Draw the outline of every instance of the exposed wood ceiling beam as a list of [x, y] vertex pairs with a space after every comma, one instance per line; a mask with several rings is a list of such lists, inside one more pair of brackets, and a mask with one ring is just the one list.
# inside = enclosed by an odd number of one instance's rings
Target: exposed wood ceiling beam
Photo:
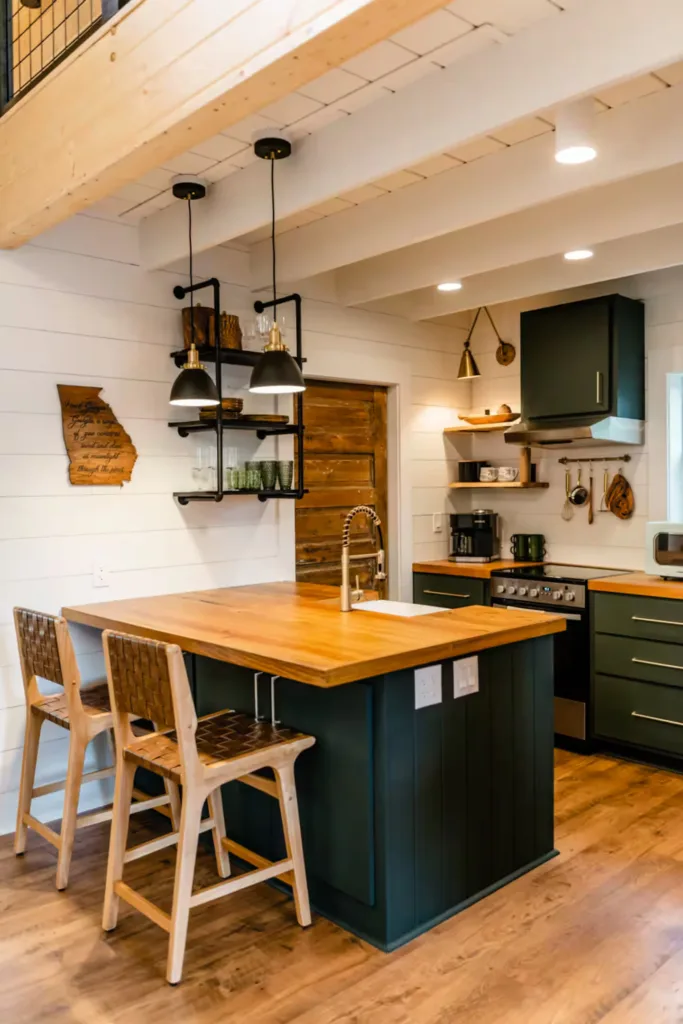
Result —
[[0, 210], [0, 247], [15, 247], [122, 186], [281, 97], [440, 6], [441, 0], [180, 0], [134, 0], [0, 118]]
[[[461, 292], [441, 293], [434, 287], [409, 292], [391, 299], [371, 303], [369, 307], [419, 320], [432, 318], [471, 305], [469, 295], [471, 278], [540, 258], [553, 257], [567, 270], [561, 255], [572, 248], [594, 248], [602, 243], [683, 222], [683, 163], [640, 176], [560, 199], [466, 229], [446, 238], [455, 266], [462, 268], [464, 284]], [[418, 268], [427, 257], [425, 251], [435, 243], [431, 241], [412, 247], [408, 254], [414, 266]], [[338, 293], [342, 300], [349, 297], [343, 291]]]
[[[515, 120], [683, 58], [683, 7], [678, 0], [585, 0], [561, 15], [536, 23], [503, 44], [475, 54], [325, 128], [303, 142], [292, 159], [279, 170], [278, 208], [281, 218], [419, 162]], [[261, 227], [268, 219], [265, 170], [257, 167], [221, 181], [196, 218], [196, 245], [201, 250]], [[143, 262], [156, 268], [182, 255], [187, 244], [178, 212], [171, 207], [148, 218], [141, 228]]]
[[[467, 273], [455, 263], [450, 233], [545, 202], [683, 161], [683, 135], [671, 127], [683, 121], [683, 85], [656, 93], [598, 115], [595, 128], [599, 158], [588, 164], [563, 168], [553, 161], [554, 136], [549, 133], [462, 166], [281, 236], [278, 242], [278, 269], [282, 281], [295, 281], [339, 266], [338, 280], [340, 299], [354, 305], [410, 290]], [[259, 245], [252, 252], [252, 275], [255, 283], [268, 280], [268, 247]], [[419, 260], [411, 247], [422, 242]]]
[[636, 275], [680, 265], [683, 251], [683, 224], [676, 224], [659, 230], [612, 241], [598, 247], [594, 260], [569, 265], [555, 258], [545, 258], [505, 268], [473, 278], [470, 282], [466, 293], [457, 293], [461, 297], [448, 303], [449, 309], [441, 311], [440, 316], [448, 316], [481, 306], [545, 295], [592, 284], [601, 284], [600, 293], [605, 294], [605, 283]]

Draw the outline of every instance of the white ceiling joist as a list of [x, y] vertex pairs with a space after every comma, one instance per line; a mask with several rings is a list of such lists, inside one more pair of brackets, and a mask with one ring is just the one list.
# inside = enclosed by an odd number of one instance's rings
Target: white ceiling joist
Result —
[[[675, 0], [584, 0], [571, 10], [532, 25], [501, 46], [493, 46], [429, 76], [319, 131], [302, 143], [292, 159], [279, 169], [278, 206], [280, 218], [412, 165], [517, 119], [683, 58], [683, 4]], [[259, 228], [268, 222], [267, 168], [255, 167], [221, 181], [196, 217], [196, 248], [206, 249]], [[160, 267], [185, 254], [186, 238], [178, 211], [171, 207], [148, 218], [141, 227], [141, 256], [148, 267]]]
[[603, 283], [680, 265], [683, 251], [683, 224], [676, 224], [651, 232], [614, 240], [599, 247], [593, 260], [570, 265], [555, 258], [545, 258], [505, 268], [473, 278], [468, 285], [467, 294], [457, 293], [462, 297], [450, 303], [449, 315], [471, 308], [533, 297], [599, 283], [601, 294], [605, 291]]
[[[658, 92], [598, 115], [594, 133], [600, 159], [580, 166], [561, 167], [554, 160], [554, 136], [549, 133], [467, 164], [283, 235], [278, 241], [278, 270], [282, 281], [297, 281], [338, 267], [339, 300], [356, 305], [421, 287], [467, 273], [456, 263], [449, 234], [557, 198], [683, 161], [683, 135], [670, 127], [683, 121], [683, 85]], [[268, 279], [268, 246], [258, 245], [252, 254], [252, 279], [257, 284]], [[421, 257], [417, 260], [411, 247], [421, 242]]]
[[[593, 248], [605, 242], [658, 229], [667, 225], [683, 223], [683, 163], [596, 189], [579, 193], [469, 228], [439, 241], [447, 247], [456, 266], [463, 268], [464, 287], [461, 292], [441, 293], [434, 287], [408, 293], [374, 304], [373, 308], [419, 320], [451, 313], [463, 307], [463, 302], [470, 306], [470, 281], [473, 277], [540, 258], [553, 256], [563, 265], [562, 254], [570, 249]], [[436, 243], [432, 241], [412, 247], [409, 257], [414, 267], [420, 267], [428, 257], [426, 251]]]
[[134, 0], [76, 49], [73, 54], [6, 112], [0, 121], [0, 247], [14, 247], [163, 163], [282, 97], [441, 6], [440, 0], [153, 0]]

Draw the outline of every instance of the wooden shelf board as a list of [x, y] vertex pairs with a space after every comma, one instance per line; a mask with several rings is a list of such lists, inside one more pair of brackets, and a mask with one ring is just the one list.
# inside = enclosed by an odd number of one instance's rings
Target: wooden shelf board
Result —
[[535, 482], [523, 483], [518, 481], [508, 482], [494, 481], [496, 482], [455, 482], [448, 485], [452, 489], [475, 489], [482, 488], [513, 489], [540, 489], [549, 487], [549, 482]]
[[475, 425], [471, 425], [465, 424], [457, 426], [444, 428], [444, 434], [468, 433], [483, 432], [501, 432], [518, 423], [520, 419], [503, 423]]

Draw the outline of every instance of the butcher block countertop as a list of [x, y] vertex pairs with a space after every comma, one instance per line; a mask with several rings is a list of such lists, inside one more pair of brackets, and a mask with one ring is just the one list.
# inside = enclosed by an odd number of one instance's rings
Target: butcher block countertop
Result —
[[484, 579], [490, 579], [492, 572], [504, 569], [517, 568], [532, 565], [543, 564], [536, 562], [516, 562], [512, 560], [498, 560], [485, 563], [457, 563], [446, 559], [413, 563], [413, 572]]
[[658, 576], [646, 574], [641, 572], [633, 572], [590, 580], [588, 584], [589, 590], [593, 591], [638, 596], [656, 597], [671, 599], [683, 599], [683, 580], [665, 580]]
[[566, 628], [563, 617], [527, 611], [473, 606], [410, 618], [358, 610], [343, 614], [339, 609], [339, 588], [329, 586], [283, 582], [100, 603], [64, 609], [63, 614], [71, 622], [104, 629], [108, 628], [178, 644], [185, 651], [322, 687], [329, 687], [559, 632]]

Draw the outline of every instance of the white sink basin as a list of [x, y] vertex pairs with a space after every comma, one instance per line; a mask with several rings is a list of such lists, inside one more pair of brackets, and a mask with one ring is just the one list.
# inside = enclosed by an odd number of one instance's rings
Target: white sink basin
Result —
[[403, 617], [411, 617], [432, 614], [449, 610], [450, 609], [428, 605], [415, 604], [407, 602], [384, 600], [372, 600], [359, 603], [353, 606], [353, 611], [365, 611], [376, 612]]

